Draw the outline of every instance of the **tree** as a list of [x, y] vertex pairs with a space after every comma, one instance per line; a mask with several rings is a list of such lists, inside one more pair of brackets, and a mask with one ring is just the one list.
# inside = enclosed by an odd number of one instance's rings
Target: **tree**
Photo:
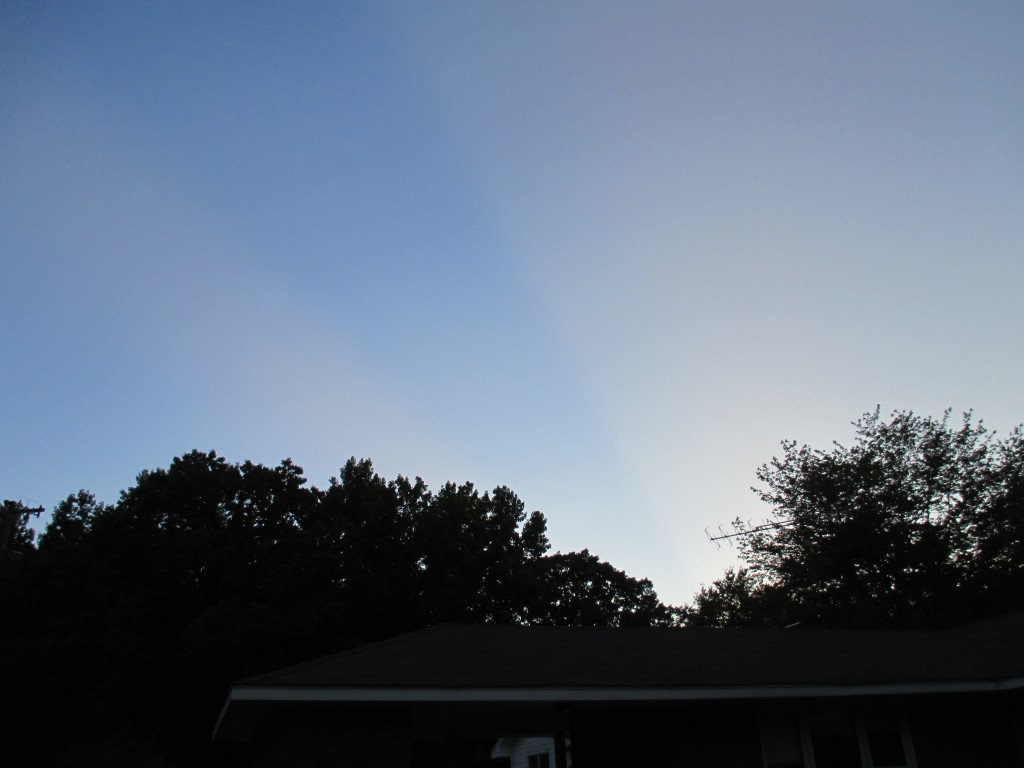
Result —
[[784, 441], [781, 455], [760, 468], [757, 475], [763, 486], [754, 490], [771, 507], [775, 527], [753, 531], [741, 537], [741, 551], [748, 568], [704, 588], [686, 613], [701, 616], [706, 623], [750, 622], [757, 614], [776, 613], [785, 621], [800, 619], [833, 625], [880, 626], [937, 626], [1024, 606], [1024, 434], [1019, 426], [1002, 441], [966, 412], [957, 426], [951, 423], [949, 410], [939, 420], [896, 411], [885, 421], [877, 409], [855, 422], [856, 438], [850, 448], [836, 443], [829, 452]]
[[556, 553], [544, 558], [542, 585], [538, 591], [535, 609], [531, 618], [533, 623], [587, 626], [668, 626], [677, 623], [677, 609], [661, 604], [650, 581], [631, 577], [584, 549], [580, 552]]
[[536, 511], [528, 516], [520, 499], [508, 487], [497, 487], [493, 492], [480, 494], [470, 482], [460, 485], [449, 483], [430, 499], [415, 527], [414, 540], [417, 556], [416, 586], [420, 623], [428, 624], [450, 621], [500, 623], [523, 623], [529, 621], [541, 558], [548, 547], [545, 516]]
[[683, 607], [681, 617], [688, 627], [727, 627], [732, 628], [750, 626], [771, 622], [765, 610], [765, 585], [747, 568], [734, 569], [729, 567], [722, 577], [708, 586], [702, 586], [694, 598], [694, 603]]

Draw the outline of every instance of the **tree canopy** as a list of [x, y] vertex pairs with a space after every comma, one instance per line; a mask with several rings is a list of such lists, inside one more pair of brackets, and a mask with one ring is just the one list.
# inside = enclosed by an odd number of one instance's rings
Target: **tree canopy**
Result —
[[229, 684], [236, 679], [440, 622], [545, 623], [596, 626], [674, 623], [677, 612], [659, 602], [649, 581], [630, 577], [589, 552], [551, 553], [541, 512], [527, 513], [521, 500], [506, 486], [482, 493], [470, 483], [447, 484], [435, 492], [419, 479], [384, 480], [367, 460], [349, 460], [326, 489], [309, 488], [300, 467], [287, 460], [274, 468], [252, 463], [233, 464], [212, 452], [193, 452], [174, 459], [168, 468], [142, 472], [114, 504], [103, 504], [83, 490], [59, 503], [36, 543], [26, 522], [28, 510], [13, 503], [14, 543], [23, 555], [17, 579], [0, 581], [0, 675], [8, 695], [0, 699], [4, 723], [17, 738], [4, 745], [10, 764], [202, 765], [213, 759], [209, 736]]
[[1024, 607], [1024, 432], [1019, 426], [1001, 440], [968, 412], [956, 424], [948, 410], [940, 420], [899, 411], [884, 420], [877, 409], [855, 422], [856, 438], [850, 447], [835, 443], [828, 451], [784, 441], [781, 455], [759, 469], [757, 495], [771, 507], [771, 525], [748, 530], [737, 520], [743, 566], [700, 591], [685, 612], [688, 624], [722, 626], [805, 621], [834, 626], [939, 626]]

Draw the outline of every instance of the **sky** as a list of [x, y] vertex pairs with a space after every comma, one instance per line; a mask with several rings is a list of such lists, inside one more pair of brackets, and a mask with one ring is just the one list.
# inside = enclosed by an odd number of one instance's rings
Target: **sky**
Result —
[[823, 448], [852, 438], [851, 421], [877, 406], [931, 415], [970, 409], [1002, 435], [1024, 418], [1024, 4], [989, 2], [357, 2], [3, 2], [0, 6], [0, 411], [0, 496], [50, 508], [81, 487], [112, 503], [138, 474], [195, 448], [273, 465], [290, 457], [322, 488], [350, 456], [372, 459], [380, 474], [508, 487], [547, 517], [553, 550], [588, 549], [633, 576], [650, 578], [662, 599], [679, 605], [735, 562], [736, 551], [709, 543], [704, 530], [771, 514], [750, 489], [785, 438]]

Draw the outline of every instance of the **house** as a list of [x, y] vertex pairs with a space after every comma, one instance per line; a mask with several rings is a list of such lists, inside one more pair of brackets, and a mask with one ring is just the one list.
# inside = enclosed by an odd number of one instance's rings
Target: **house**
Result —
[[249, 741], [253, 766], [350, 766], [354, 768], [409, 768], [415, 743], [419, 739], [500, 737], [505, 734], [549, 734], [555, 749], [551, 768], [567, 768], [566, 740], [571, 740], [573, 768], [636, 766], [733, 766], [737, 768], [943, 768], [947, 766], [1024, 766], [1024, 613], [948, 630], [897, 630], [582, 628], [442, 625], [246, 680], [233, 686], [216, 728], [216, 739]]

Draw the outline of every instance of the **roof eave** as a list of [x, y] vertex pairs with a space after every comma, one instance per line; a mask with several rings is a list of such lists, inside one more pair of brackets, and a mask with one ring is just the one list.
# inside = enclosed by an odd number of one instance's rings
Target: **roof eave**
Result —
[[687, 701], [728, 699], [800, 698], [986, 692], [1024, 688], [1024, 676], [1003, 679], [983, 680], [867, 683], [863, 684], [834, 684], [674, 687], [441, 687], [431, 688], [401, 687], [258, 686], [234, 686], [228, 701], [388, 703], [521, 703], [578, 702]]

